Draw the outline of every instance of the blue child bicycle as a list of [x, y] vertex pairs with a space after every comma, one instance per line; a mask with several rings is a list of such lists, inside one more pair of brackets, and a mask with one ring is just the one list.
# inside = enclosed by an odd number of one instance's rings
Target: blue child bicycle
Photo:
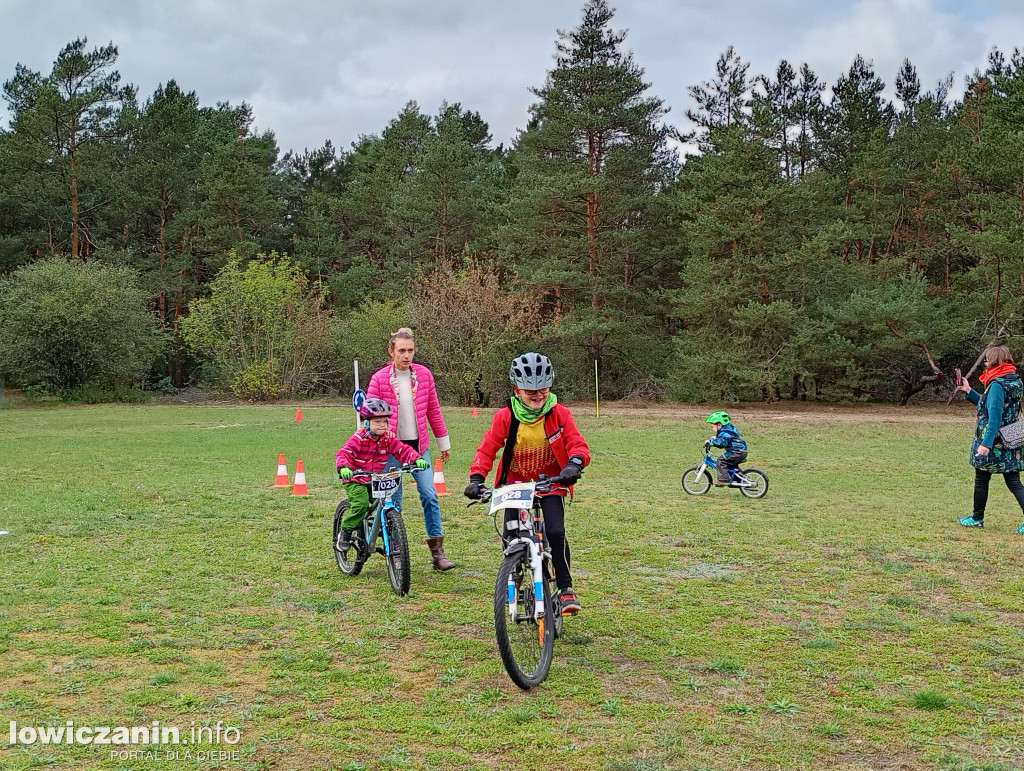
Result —
[[[371, 477], [372, 503], [359, 528], [354, 532], [351, 547], [340, 551], [338, 545], [342, 522], [351, 504], [346, 498], [337, 505], [334, 517], [332, 539], [334, 553], [339, 570], [346, 575], [354, 577], [360, 573], [364, 564], [374, 552], [384, 555], [390, 584], [396, 595], [400, 597], [407, 595], [410, 587], [410, 569], [408, 539], [401, 511], [392, 501], [392, 496], [399, 486], [402, 473], [409, 473], [417, 467], [407, 464], [398, 469], [381, 473], [354, 471], [355, 476], [366, 475]], [[383, 541], [377, 545], [378, 537]]]
[[[709, 447], [705, 444], [705, 457], [700, 463], [686, 470], [682, 476], [682, 487], [689, 495], [702, 495], [708, 492], [712, 486], [717, 467], [716, 459], [711, 455]], [[767, 493], [769, 484], [768, 476], [761, 470], [753, 467], [744, 469], [738, 468], [730, 468], [730, 479], [728, 487], [738, 488], [743, 495], [750, 498], [761, 498]]]

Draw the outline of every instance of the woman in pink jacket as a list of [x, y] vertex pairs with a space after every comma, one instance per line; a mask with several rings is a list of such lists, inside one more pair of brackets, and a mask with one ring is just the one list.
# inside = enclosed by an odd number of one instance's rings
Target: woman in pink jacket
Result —
[[[434, 435], [442, 464], [450, 458], [450, 440], [441, 412], [433, 375], [426, 367], [413, 363], [415, 345], [411, 328], [401, 328], [390, 336], [388, 351], [393, 363], [377, 371], [370, 379], [366, 394], [368, 398], [380, 398], [392, 406], [393, 413], [390, 419], [390, 430], [430, 463], [428, 424]], [[427, 541], [435, 570], [447, 571], [457, 566], [445, 556], [439, 503], [433, 480], [433, 471], [429, 468], [413, 473], [423, 509]], [[402, 493], [401, 487], [392, 500], [401, 507]]]

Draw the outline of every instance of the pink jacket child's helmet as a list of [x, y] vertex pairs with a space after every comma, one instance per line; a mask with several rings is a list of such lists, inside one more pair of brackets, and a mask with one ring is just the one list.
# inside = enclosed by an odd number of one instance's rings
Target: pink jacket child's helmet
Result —
[[360, 418], [367, 420], [378, 417], [390, 417], [393, 413], [391, 406], [384, 400], [377, 398], [369, 398], [364, 401], [359, 409]]

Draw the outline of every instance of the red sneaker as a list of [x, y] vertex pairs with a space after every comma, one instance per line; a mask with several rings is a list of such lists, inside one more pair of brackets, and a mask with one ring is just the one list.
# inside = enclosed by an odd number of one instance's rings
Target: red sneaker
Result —
[[581, 611], [581, 605], [572, 587], [562, 590], [559, 594], [559, 602], [561, 606], [562, 615], [574, 615]]

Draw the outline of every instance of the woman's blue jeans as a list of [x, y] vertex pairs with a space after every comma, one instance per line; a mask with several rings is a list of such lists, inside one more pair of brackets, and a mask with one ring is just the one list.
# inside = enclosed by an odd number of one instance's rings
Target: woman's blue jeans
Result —
[[[443, 535], [440, 508], [438, 498], [434, 485], [434, 473], [429, 449], [423, 453], [423, 458], [430, 464], [427, 469], [417, 470], [413, 473], [423, 510], [426, 534], [428, 538], [439, 537]], [[403, 498], [403, 483], [392, 497], [393, 503], [401, 509]], [[394, 456], [390, 456], [384, 469], [398, 468], [401, 464]]]

